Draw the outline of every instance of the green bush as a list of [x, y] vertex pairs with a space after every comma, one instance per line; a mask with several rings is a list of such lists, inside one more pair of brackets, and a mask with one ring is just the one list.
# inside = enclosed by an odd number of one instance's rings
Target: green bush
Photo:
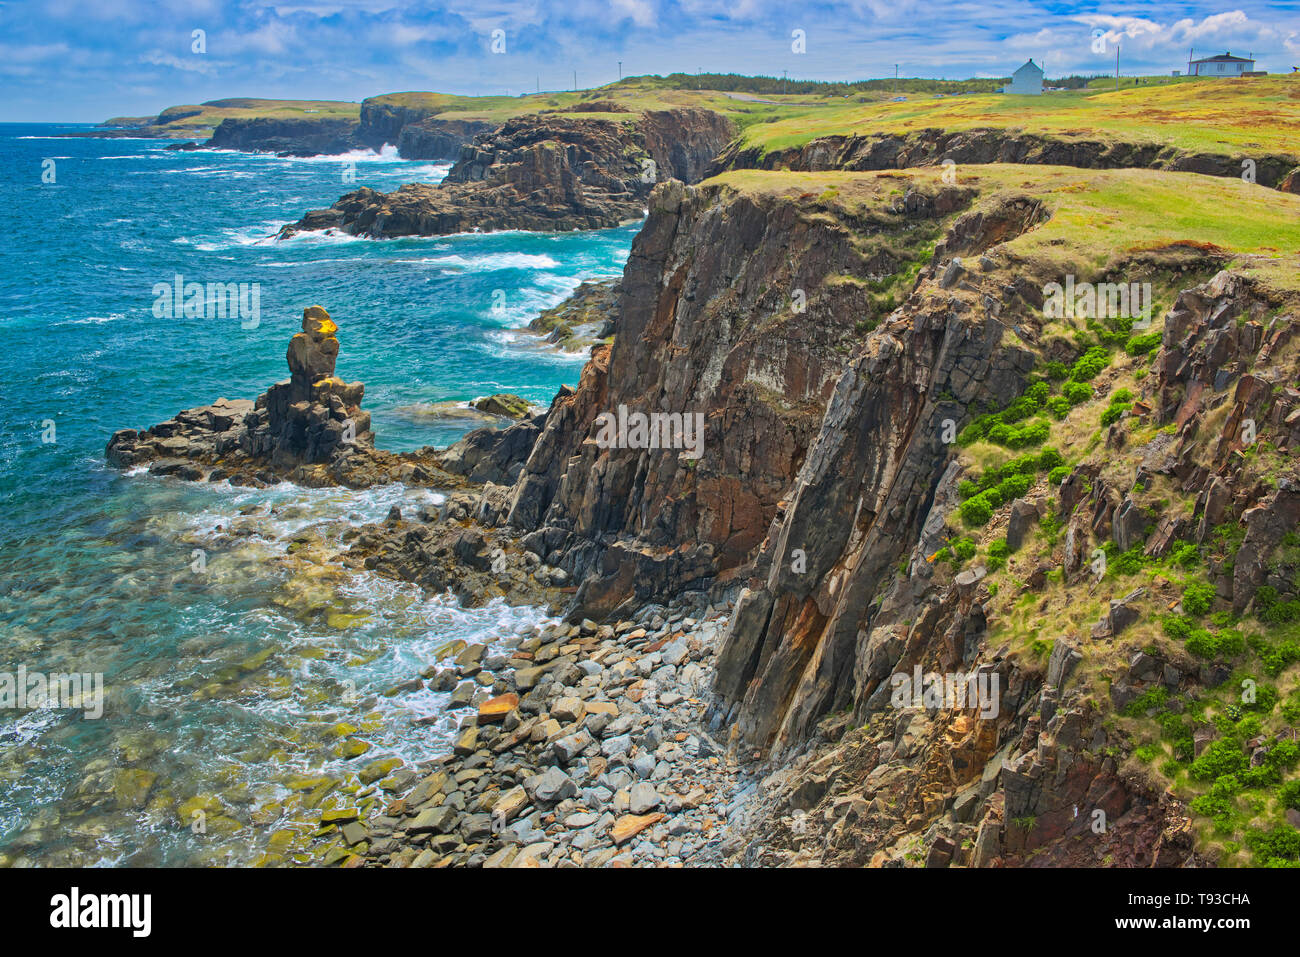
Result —
[[993, 507], [989, 503], [986, 492], [969, 499], [961, 505], [960, 512], [963, 522], [967, 525], [973, 527], [980, 527], [988, 523], [992, 516]]
[[1286, 824], [1278, 824], [1267, 830], [1252, 828], [1247, 831], [1245, 840], [1247, 845], [1256, 856], [1256, 861], [1264, 866], [1292, 866], [1300, 857], [1300, 831]]
[[1190, 619], [1182, 615], [1171, 614], [1164, 617], [1162, 624], [1165, 635], [1173, 640], [1186, 641], [1192, 633], [1193, 623]]
[[954, 552], [959, 559], [963, 561], [967, 561], [973, 558], [976, 553], [976, 544], [969, 538], [963, 537], [953, 541], [953, 548]]
[[1069, 379], [1074, 382], [1089, 382], [1111, 363], [1108, 350], [1102, 347], [1094, 346], [1086, 351], [1071, 367]]
[[1071, 407], [1069, 400], [1063, 396], [1051, 396], [1045, 404], [1045, 409], [1051, 416], [1059, 421], [1065, 418]]
[[1065, 364], [1054, 360], [1046, 363], [1045, 368], [1045, 374], [1049, 380], [1058, 381], [1065, 380], [1069, 374], [1069, 369]]
[[1143, 547], [1140, 543], [1108, 560], [1107, 571], [1116, 576], [1130, 576], [1137, 573], [1148, 561], [1143, 554]]
[[1050, 471], [1048, 477], [1049, 484], [1060, 485], [1071, 472], [1070, 466], [1058, 466]]
[[1215, 598], [1215, 590], [1213, 586], [1207, 583], [1199, 582], [1192, 582], [1185, 587], [1182, 594], [1182, 606], [1185, 613], [1193, 617], [1201, 617], [1208, 612]]
[[1147, 354], [1161, 344], [1162, 332], [1152, 332], [1144, 335], [1132, 336], [1125, 344], [1125, 350], [1128, 355], [1135, 357]]
[[1076, 406], [1091, 399], [1093, 394], [1092, 388], [1086, 384], [1072, 381], [1065, 384], [1062, 393], [1071, 406]]
[[1300, 642], [1289, 639], [1281, 642], [1276, 648], [1270, 650], [1262, 656], [1264, 671], [1272, 677], [1279, 675], [1286, 667], [1300, 660]]
[[1185, 646], [1188, 652], [1200, 658], [1211, 660], [1218, 657], [1219, 649], [1218, 643], [1213, 633], [1203, 628], [1198, 628], [1191, 632], [1186, 641]]
[[1131, 403], [1110, 404], [1101, 414], [1100, 419], [1100, 423], [1102, 427], [1108, 427], [1116, 422], [1127, 412], [1131, 409]]
[[1212, 781], [1224, 775], [1245, 771], [1248, 766], [1247, 760], [1236, 741], [1221, 739], [1211, 743], [1200, 756], [1193, 761], [1189, 769], [1189, 774], [1195, 781]]
[[1160, 709], [1164, 707], [1168, 698], [1168, 690], [1162, 685], [1157, 685], [1132, 701], [1122, 709], [1122, 714], [1129, 717], [1139, 717], [1154, 709]]

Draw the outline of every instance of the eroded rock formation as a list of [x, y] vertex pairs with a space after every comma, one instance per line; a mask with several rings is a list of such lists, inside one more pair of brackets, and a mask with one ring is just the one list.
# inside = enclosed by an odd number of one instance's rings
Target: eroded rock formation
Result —
[[730, 123], [718, 114], [703, 110], [673, 110], [619, 122], [558, 114], [540, 114], [513, 118], [493, 132], [480, 135], [462, 150], [458, 161], [439, 185], [410, 183], [387, 195], [365, 187], [341, 197], [330, 209], [310, 211], [301, 220], [280, 230], [283, 238], [303, 230], [339, 229], [350, 234], [374, 237], [442, 234], [512, 228], [545, 231], [609, 227], [640, 218], [654, 182], [672, 176], [697, 177], [730, 136]]
[[183, 411], [174, 418], [142, 431], [120, 430], [111, 437], [106, 452], [109, 462], [121, 468], [147, 464], [151, 473], [208, 481], [228, 480], [233, 484], [265, 484], [286, 479], [309, 485], [341, 484], [357, 487], [389, 481], [455, 486], [458, 480], [438, 467], [434, 451], [399, 455], [375, 449], [369, 414], [360, 408], [365, 386], [358, 382], [348, 384], [333, 374], [339, 349], [336, 325], [322, 306], [305, 308], [301, 331], [292, 337], [287, 354], [291, 378], [274, 385], [255, 401], [219, 399], [211, 405]]

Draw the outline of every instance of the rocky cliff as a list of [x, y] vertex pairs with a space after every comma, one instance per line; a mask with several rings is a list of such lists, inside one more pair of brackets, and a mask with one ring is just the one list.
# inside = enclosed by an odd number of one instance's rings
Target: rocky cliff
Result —
[[[597, 346], [575, 393], [558, 399], [512, 491], [502, 521], [528, 532], [523, 544], [583, 582], [575, 603], [589, 614], [614, 615], [655, 595], [711, 586], [749, 562], [781, 507], [853, 347], [889, 308], [882, 290], [909, 283], [942, 221], [971, 200], [970, 190], [939, 187], [913, 190], [895, 211], [868, 211], [836, 201], [809, 204], [795, 191], [743, 193], [721, 184], [697, 189], [669, 182], [654, 193], [649, 220], [633, 248], [619, 291], [612, 350]], [[597, 416], [621, 407], [636, 413], [702, 417], [704, 432], [698, 457], [680, 447], [602, 448], [597, 441]]]
[[358, 124], [353, 118], [314, 118], [284, 119], [262, 118], [223, 120], [205, 144], [206, 148], [239, 150], [249, 152], [270, 152], [286, 156], [307, 156], [340, 154], [361, 146], [357, 136]]
[[[1094, 249], [1070, 231], [1072, 195], [1117, 186], [1061, 171], [1061, 189], [1011, 169], [959, 187], [917, 170], [876, 175], [736, 174], [700, 186], [660, 185], [621, 282], [612, 348], [597, 347], [576, 390], [558, 397], [510, 488], [491, 490], [488, 524], [516, 528], [523, 548], [580, 582], [570, 614], [614, 619], [658, 596], [700, 592], [737, 601], [718, 660], [710, 728], [729, 731], [734, 755], [772, 761], [758, 790], [759, 822], [742, 860], [755, 863], [1167, 866], [1252, 854], [1251, 860], [1288, 859], [1283, 837], [1211, 802], [1205, 786], [1242, 788], [1218, 769], [1253, 767], [1252, 786], [1269, 795], [1298, 761], [1270, 690], [1266, 708], [1234, 703], [1233, 674], [1264, 682], [1300, 660], [1300, 644], [1276, 629], [1300, 616], [1300, 484], [1290, 452], [1300, 434], [1300, 393], [1288, 387], [1300, 362], [1290, 334], [1298, 302], [1286, 283], [1223, 270], [1228, 252], [1205, 243], [1112, 246], [1098, 276]], [[1147, 333], [1132, 314], [1061, 322], [1044, 305], [1052, 280], [1073, 271], [1094, 278], [1142, 276], [1167, 303]], [[701, 452], [602, 441], [601, 414], [621, 410], [704, 416]], [[967, 676], [990, 693], [980, 704], [895, 696], [898, 676]], [[1225, 849], [1206, 839], [1203, 821], [1214, 814], [1216, 833], [1236, 836]]]
[[730, 123], [715, 113], [698, 109], [648, 113], [642, 118], [617, 121], [556, 113], [517, 117], [463, 148], [458, 160], [440, 185], [408, 184], [388, 195], [364, 188], [344, 196], [330, 208], [308, 212], [300, 221], [282, 229], [282, 237], [303, 230], [335, 229], [376, 238], [405, 235], [437, 235], [474, 230], [523, 229], [547, 231], [609, 227], [640, 217], [653, 184], [666, 176], [697, 177], [730, 136]]
[[455, 160], [459, 158], [463, 147], [472, 142], [477, 135], [491, 132], [497, 125], [489, 122], [428, 118], [404, 124], [398, 134], [396, 144], [399, 157], [410, 160]]
[[[712, 173], [735, 169], [797, 170], [801, 171], [902, 169], [951, 161], [960, 165], [1003, 163], [1068, 166], [1090, 169], [1144, 168], [1188, 172], [1224, 177], [1243, 176], [1243, 156], [1227, 153], [1194, 152], [1166, 144], [1080, 137], [1058, 137], [993, 128], [955, 131], [933, 128], [906, 134], [878, 133], [820, 137], [800, 147], [768, 151], [735, 142], [719, 155], [708, 171]], [[1253, 155], [1255, 181], [1261, 185], [1293, 193], [1300, 192], [1300, 168], [1295, 155]]]

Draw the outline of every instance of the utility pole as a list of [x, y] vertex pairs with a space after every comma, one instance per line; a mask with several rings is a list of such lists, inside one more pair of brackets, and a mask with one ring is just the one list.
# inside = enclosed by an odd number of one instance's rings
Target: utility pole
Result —
[[578, 87], [577, 88], [576, 69], [573, 72], [573, 88], [575, 92], [577, 91]]
[[1120, 46], [1117, 41], [1116, 48], [1116, 91], [1118, 91], [1120, 87]]
[[622, 66], [622, 60], [618, 61], [618, 66], [619, 80], [623, 79]]

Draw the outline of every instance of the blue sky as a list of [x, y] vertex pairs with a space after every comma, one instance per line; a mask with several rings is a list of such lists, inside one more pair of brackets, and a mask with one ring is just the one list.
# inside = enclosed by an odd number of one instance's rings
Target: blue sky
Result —
[[[599, 85], [624, 75], [686, 71], [762, 73], [816, 79], [860, 79], [892, 75], [896, 62], [904, 76], [961, 77], [1007, 75], [1029, 56], [1046, 65], [1049, 75], [1114, 70], [1114, 42], [1120, 42], [1123, 72], [1163, 73], [1185, 66], [1188, 50], [1256, 55], [1259, 68], [1281, 73], [1300, 63], [1300, 6], [1295, 0], [1212, 3], [1135, 1], [1121, 4], [1072, 4], [1030, 0], [854, 0], [804, 3], [775, 0], [446, 0], [427, 4], [382, 0], [290, 0], [271, 4], [230, 0], [0, 0], [0, 121], [97, 121], [113, 115], [147, 115], [169, 106], [236, 95], [357, 100], [385, 91], [430, 90], [478, 94], [570, 88], [576, 69], [579, 87]], [[493, 30], [504, 30], [505, 53], [492, 53]], [[805, 31], [806, 53], [792, 52], [794, 30]], [[194, 53], [194, 30], [204, 30], [207, 52]], [[1106, 53], [1094, 52], [1093, 33], [1106, 31]]]

